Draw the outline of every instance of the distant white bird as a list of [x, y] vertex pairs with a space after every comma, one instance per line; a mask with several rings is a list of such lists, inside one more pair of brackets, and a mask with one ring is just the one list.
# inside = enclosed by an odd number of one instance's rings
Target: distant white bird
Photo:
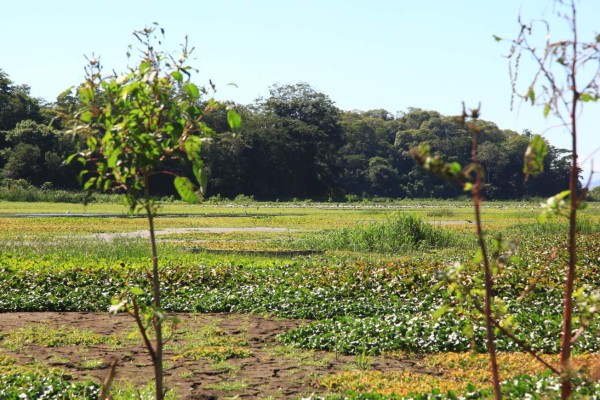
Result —
[[66, 213], [67, 214], [71, 214], [71, 210], [67, 210]]

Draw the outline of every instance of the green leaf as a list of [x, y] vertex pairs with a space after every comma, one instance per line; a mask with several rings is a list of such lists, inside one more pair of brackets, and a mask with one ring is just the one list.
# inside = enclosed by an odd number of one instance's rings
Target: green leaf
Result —
[[195, 84], [191, 83], [187, 83], [183, 88], [184, 92], [194, 100], [196, 100], [200, 98], [200, 92], [198, 88]]
[[72, 89], [76, 86], [72, 86], [62, 92], [57, 96], [57, 99], [63, 99], [72, 94]]
[[75, 157], [79, 157], [81, 155], [78, 153], [74, 153], [76, 154], [73, 154], [67, 157], [66, 161], [65, 162], [66, 164], [70, 164], [73, 160]]
[[97, 177], [91, 177], [84, 185], [84, 190], [88, 190], [96, 183]]
[[553, 197], [556, 198], [558, 200], [562, 200], [570, 194], [570, 190], [566, 190], [561, 192], [555, 196]]
[[598, 97], [593, 95], [589, 93], [582, 93], [580, 96], [580, 100], [584, 102], [588, 102], [592, 101], [594, 102], [598, 100]]
[[194, 186], [190, 180], [186, 177], [177, 176], [174, 181], [174, 185], [177, 191], [184, 201], [189, 203], [193, 203], [197, 202], [197, 198], [196, 194], [194, 190]]
[[462, 329], [462, 333], [466, 336], [468, 337], [472, 337], [474, 332], [473, 329], [473, 325], [469, 323], [470, 324], [465, 324]]
[[544, 117], [547, 117], [549, 114], [551, 110], [551, 106], [550, 103], [546, 103], [548, 104], [545, 104], [543, 112]]
[[493, 35], [494, 40], [497, 41], [497, 42], [502, 40], [502, 38], [496, 35]]
[[120, 152], [118, 151], [113, 151], [112, 154], [107, 154], [108, 158], [107, 159], [107, 166], [111, 168], [115, 168], [119, 157]]
[[461, 172], [462, 168], [460, 164], [456, 162], [454, 162], [448, 165], [448, 173], [452, 175], [457, 175]]
[[203, 196], [206, 192], [207, 182], [208, 181], [205, 168], [202, 166], [198, 167], [195, 167], [195, 171], [194, 172], [197, 179], [200, 185], [200, 191]]
[[229, 109], [227, 115], [227, 120], [230, 127], [234, 132], [239, 130], [241, 126], [241, 117], [235, 110], [231, 109]]
[[508, 315], [501, 323], [500, 325], [504, 328], [511, 330], [515, 323], [513, 315]]
[[181, 72], [177, 71], [173, 71], [171, 74], [172, 77], [178, 82], [182, 82], [183, 78], [183, 76]]
[[533, 106], [534, 103], [535, 105], [535, 93], [533, 87], [530, 87], [528, 91], [527, 96], [530, 100]]
[[145, 293], [144, 292], [141, 288], [137, 287], [131, 287], [130, 289], [129, 287], [129, 292], [134, 295], [137, 296], [141, 296]]
[[432, 318], [435, 320], [439, 319], [442, 316], [446, 313], [450, 306], [451, 305], [445, 304], [439, 308], [432, 314]]
[[142, 61], [139, 65], [138, 69], [140, 74], [145, 74], [151, 67], [151, 63], [148, 61]]
[[186, 152], [189, 159], [193, 161], [196, 160], [200, 160], [201, 154], [202, 145], [202, 141], [200, 137], [191, 135], [193, 136], [187, 136], [184, 146]]
[[474, 264], [478, 264], [482, 262], [484, 259], [483, 255], [481, 251], [482, 250], [478, 250], [474, 257], [473, 257], [472, 261]]
[[89, 102], [93, 99], [94, 95], [92, 89], [86, 86], [84, 86], [79, 89], [79, 98], [81, 102], [85, 104]]
[[121, 91], [121, 94], [120, 94], [123, 101], [126, 101], [129, 94], [134, 88], [134, 86], [133, 84], [129, 84], [131, 85], [124, 86]]
[[530, 175], [536, 176], [544, 171], [544, 159], [548, 152], [548, 148], [544, 139], [539, 135], [534, 135], [525, 153], [525, 156], [523, 172], [525, 175], [525, 181], [526, 183]]

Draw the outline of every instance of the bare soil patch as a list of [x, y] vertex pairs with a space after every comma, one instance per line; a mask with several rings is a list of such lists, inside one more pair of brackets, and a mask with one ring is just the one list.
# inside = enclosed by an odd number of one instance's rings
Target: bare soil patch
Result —
[[[242, 398], [298, 398], [325, 391], [315, 383], [319, 376], [358, 368], [357, 357], [340, 355], [327, 352], [307, 351], [281, 346], [277, 339], [277, 335], [306, 322], [238, 314], [177, 314], [182, 322], [165, 353], [167, 387], [177, 391], [179, 399], [203, 399], [233, 397]], [[99, 334], [123, 338], [121, 345], [108, 345], [47, 347], [31, 344], [12, 350], [0, 346], [0, 352], [17, 358], [20, 364], [44, 363], [49, 366], [64, 369], [77, 380], [92, 380], [102, 382], [113, 359], [118, 360], [115, 380], [142, 386], [153, 380], [153, 371], [151, 362], [139, 338], [126, 337], [136, 331], [132, 318], [124, 314], [113, 316], [103, 313], [71, 312], [43, 312], [39, 313], [2, 313], [0, 317], [2, 334], [25, 327], [37, 326], [49, 330], [65, 327], [89, 330]], [[182, 349], [194, 347], [194, 332], [198, 332], [207, 326], [214, 326], [226, 336], [237, 336], [245, 342], [244, 349], [249, 350], [250, 356], [243, 358], [231, 358], [224, 361], [202, 358], [196, 360], [182, 355]], [[417, 368], [415, 362], [405, 357], [372, 357], [370, 369], [385, 371]]]

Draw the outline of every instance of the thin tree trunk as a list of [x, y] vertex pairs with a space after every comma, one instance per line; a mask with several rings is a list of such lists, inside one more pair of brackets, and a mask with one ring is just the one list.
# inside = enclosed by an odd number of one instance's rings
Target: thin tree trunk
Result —
[[[476, 176], [476, 181], [473, 187], [473, 197], [475, 213], [477, 235], [480, 248], [482, 252], [482, 256], [484, 264], [484, 273], [485, 295], [484, 310], [486, 330], [487, 346], [490, 359], [490, 366], [493, 383], [494, 396], [496, 400], [501, 400], [501, 394], [499, 373], [496, 355], [493, 320], [491, 305], [492, 299], [493, 281], [486, 245], [483, 235], [480, 208], [481, 198], [481, 176], [482, 172], [478, 168]], [[473, 131], [471, 159], [473, 163], [477, 164], [477, 132]]]
[[[152, 263], [152, 274], [153, 300], [155, 311], [161, 309], [160, 292], [160, 284], [158, 266], [158, 260], [155, 236], [154, 223], [154, 214], [150, 207], [149, 180], [147, 175], [145, 175], [145, 199], [146, 203], [145, 207], [149, 224], [149, 228]], [[156, 336], [155, 341], [155, 361], [154, 365], [155, 375], [155, 391], [157, 400], [163, 400], [164, 396], [163, 374], [163, 349], [162, 326], [162, 320], [155, 314], [153, 318], [153, 324]]]
[[[496, 354], [492, 313], [491, 306], [493, 285], [493, 281], [486, 247], [481, 228], [480, 203], [479, 193], [474, 197], [475, 209], [475, 214], [478, 238], [484, 262], [485, 301], [484, 305], [487, 345], [488, 351], [490, 358], [490, 365], [493, 383], [494, 395], [497, 400], [501, 399], [500, 381]], [[480, 181], [475, 185], [480, 186]], [[477, 192], [480, 190], [477, 187]]]
[[577, 259], [576, 255], [577, 247], [576, 225], [577, 219], [578, 198], [577, 194], [578, 172], [577, 133], [577, 104], [579, 100], [579, 94], [577, 90], [576, 72], [577, 56], [577, 46], [578, 42], [577, 37], [576, 10], [574, 2], [572, 2], [572, 28], [574, 36], [573, 45], [573, 57], [571, 69], [571, 79], [572, 103], [570, 114], [570, 118], [572, 142], [572, 157], [569, 182], [570, 198], [569, 229], [569, 263], [565, 283], [563, 311], [563, 327], [560, 356], [562, 380], [561, 389], [561, 398], [565, 400], [570, 397], [572, 390], [570, 371], [572, 328], [572, 319], [574, 283], [576, 276], [576, 265]]

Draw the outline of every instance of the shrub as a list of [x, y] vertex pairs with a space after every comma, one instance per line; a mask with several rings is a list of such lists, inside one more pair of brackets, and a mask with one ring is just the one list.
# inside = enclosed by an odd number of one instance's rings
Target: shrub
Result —
[[340, 250], [363, 251], [394, 254], [415, 250], [449, 247], [457, 241], [450, 233], [432, 225], [411, 214], [397, 213], [387, 222], [377, 223], [332, 231], [328, 231], [317, 237], [306, 239], [313, 248], [321, 248], [327, 250]]

